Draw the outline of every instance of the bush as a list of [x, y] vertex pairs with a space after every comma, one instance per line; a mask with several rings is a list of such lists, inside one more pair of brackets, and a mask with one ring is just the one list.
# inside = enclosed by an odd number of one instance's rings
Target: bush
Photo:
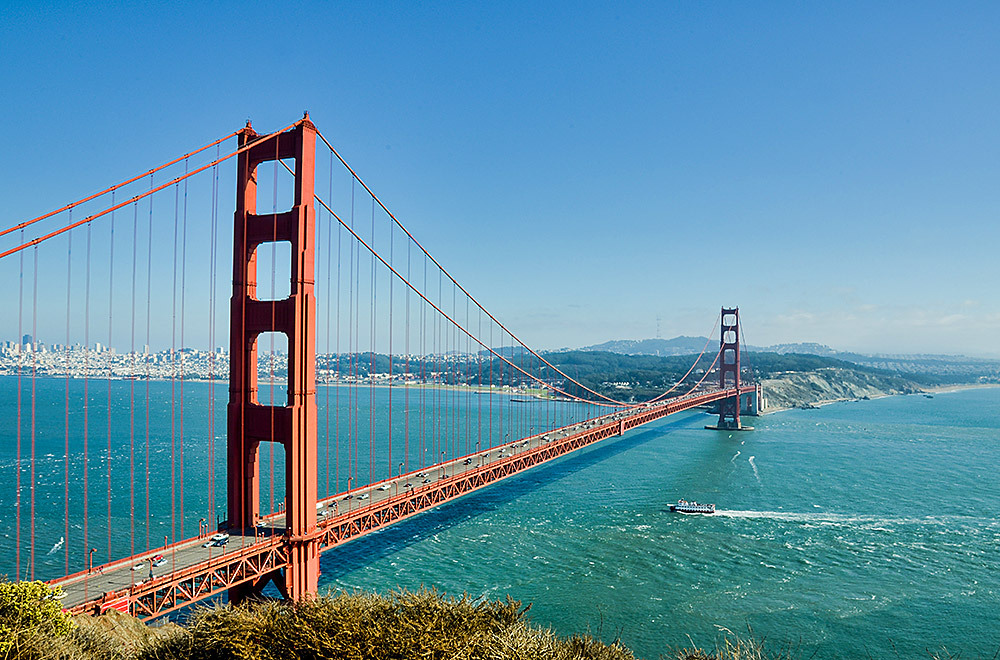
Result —
[[202, 610], [192, 618], [185, 638], [155, 645], [144, 657], [153, 660], [212, 660], [231, 657], [242, 660], [284, 660], [288, 658], [362, 660], [401, 660], [413, 658], [468, 660], [487, 658], [494, 660], [586, 660], [633, 660], [632, 654], [618, 644], [608, 645], [584, 636], [560, 640], [549, 631], [530, 627], [523, 616], [528, 608], [509, 598], [504, 601], [474, 601], [465, 596], [455, 599], [444, 597], [431, 589], [418, 592], [399, 591], [384, 597], [372, 594], [344, 594], [296, 603], [268, 602]]
[[70, 617], [63, 613], [59, 602], [55, 597], [58, 592], [41, 581], [10, 582], [3, 579], [0, 583], [0, 658], [24, 657], [35, 643], [48, 638], [58, 638], [67, 636], [73, 629], [74, 625]]

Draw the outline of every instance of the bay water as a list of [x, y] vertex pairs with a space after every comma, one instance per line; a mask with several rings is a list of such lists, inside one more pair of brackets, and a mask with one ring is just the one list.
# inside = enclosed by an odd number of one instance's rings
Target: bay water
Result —
[[[834, 404], [817, 410], [791, 410], [747, 420], [756, 430], [726, 434], [702, 429], [711, 418], [700, 412], [683, 413], [522, 475], [322, 557], [322, 585], [335, 590], [436, 587], [447, 593], [499, 599], [508, 594], [531, 605], [532, 621], [564, 635], [589, 631], [608, 641], [618, 638], [644, 659], [693, 643], [708, 647], [721, 640], [724, 628], [746, 635], [749, 628], [771, 648], [790, 646], [800, 658], [911, 658], [946, 649], [965, 658], [994, 657], [1000, 647], [1000, 389], [978, 389], [952, 393]], [[669, 504], [679, 498], [716, 503], [715, 516], [669, 513]]]
[[[511, 596], [531, 605], [530, 620], [564, 635], [588, 631], [608, 641], [618, 638], [643, 658], [655, 658], [677, 646], [712, 646], [729, 630], [766, 639], [769, 647], [792, 646], [799, 658], [918, 657], [946, 649], [965, 658], [995, 657], [1000, 639], [1000, 389], [982, 389], [834, 404], [817, 410], [791, 410], [748, 420], [756, 430], [732, 433], [703, 430], [710, 417], [699, 411], [678, 414], [536, 469], [322, 555], [321, 588], [335, 591], [435, 587], [448, 594], [490, 598]], [[79, 382], [39, 378], [36, 385], [36, 578], [50, 578], [82, 566], [88, 545], [99, 546], [98, 555], [123, 556], [165, 536], [193, 536], [200, 518], [224, 515], [226, 386], [187, 382], [182, 396], [171, 383], [150, 383], [150, 525], [145, 525], [145, 383], [90, 383], [88, 460], [83, 463], [77, 407], [64, 401], [84, 397]], [[456, 455], [526, 432], [587, 415], [586, 409], [547, 403], [511, 403], [508, 395], [431, 394], [448, 413], [420, 427], [418, 400], [394, 400], [394, 453], [368, 461], [369, 423], [388, 411], [387, 390], [358, 388], [349, 402], [340, 388], [320, 388], [320, 408], [330, 407], [333, 427], [355, 437], [353, 460], [343, 446], [320, 466], [320, 493], [342, 490], [351, 460], [357, 484], [388, 476], [407, 451]], [[20, 572], [27, 572], [28, 500], [26, 457], [31, 420], [22, 401], [22, 458], [17, 463], [13, 378], [0, 380], [0, 574], [15, 574], [16, 510], [22, 507]], [[71, 496], [69, 538], [64, 530], [65, 444], [70, 443], [69, 471], [74, 493], [87, 469], [92, 528], [84, 540], [79, 494]], [[182, 517], [169, 473], [183, 437], [188, 484], [203, 484], [214, 473], [213, 497], [190, 485]], [[716, 503], [715, 516], [669, 513], [678, 498]], [[261, 498], [282, 490], [280, 453], [273, 487], [266, 475]], [[182, 432], [170, 397], [186, 401]], [[403, 430], [405, 404], [414, 408], [414, 429]], [[112, 525], [99, 521], [111, 493]], [[22, 483], [19, 498], [14, 485], [18, 464]], [[137, 525], [131, 529], [130, 505], [137, 511]], [[130, 461], [138, 477], [130, 484]], [[328, 465], [332, 485], [323, 484]]]

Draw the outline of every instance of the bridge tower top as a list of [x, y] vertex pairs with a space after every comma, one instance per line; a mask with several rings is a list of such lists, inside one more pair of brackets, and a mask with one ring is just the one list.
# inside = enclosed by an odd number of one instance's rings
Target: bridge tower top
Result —
[[720, 375], [720, 389], [740, 388], [739, 307], [729, 308], [722, 307], [720, 325], [721, 330], [720, 341], [721, 360]]

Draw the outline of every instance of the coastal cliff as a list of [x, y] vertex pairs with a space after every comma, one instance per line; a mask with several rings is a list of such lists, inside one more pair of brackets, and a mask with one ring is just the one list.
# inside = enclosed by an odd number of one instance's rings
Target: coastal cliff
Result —
[[807, 408], [838, 401], [876, 398], [889, 395], [918, 393], [923, 391], [918, 384], [901, 376], [870, 373], [844, 367], [823, 367], [811, 371], [776, 373], [762, 380], [766, 405], [763, 412], [767, 413], [790, 408]]

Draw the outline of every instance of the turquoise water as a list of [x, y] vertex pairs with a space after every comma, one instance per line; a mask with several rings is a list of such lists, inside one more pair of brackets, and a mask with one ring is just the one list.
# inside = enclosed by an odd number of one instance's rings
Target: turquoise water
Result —
[[[447, 592], [495, 598], [507, 594], [531, 604], [532, 621], [565, 634], [589, 629], [611, 640], [617, 635], [641, 657], [656, 658], [673, 646], [714, 643], [722, 626], [743, 633], [749, 625], [771, 645], [792, 644], [804, 658], [917, 657], [944, 647], [965, 657], [994, 657], [1000, 641], [1000, 388], [830, 405], [819, 410], [788, 411], [752, 420], [756, 431], [732, 434], [704, 431], [705, 414], [687, 413], [521, 476], [322, 557], [325, 587], [377, 590], [434, 585]], [[668, 504], [679, 497], [716, 503], [721, 512], [712, 517], [669, 514]]]
[[[49, 579], [85, 569], [91, 547], [95, 566], [196, 535], [203, 519], [211, 526], [225, 518], [227, 383], [142, 381], [75, 380], [0, 376], [0, 499], [0, 574]], [[599, 411], [593, 406], [545, 401], [516, 402], [510, 394], [480, 394], [471, 389], [407, 388], [361, 386], [318, 388], [318, 494], [323, 497], [353, 488], [469, 453], [593, 416]], [[265, 514], [279, 509], [284, 493], [283, 447], [265, 442], [260, 449], [260, 510]], [[259, 401], [284, 404], [284, 390], [262, 383]], [[32, 494], [31, 444], [34, 442], [34, 498]], [[32, 521], [34, 517], [34, 558], [31, 550]]]
[[[721, 627], [744, 632], [748, 624], [771, 644], [791, 643], [803, 658], [915, 657], [944, 647], [965, 657], [994, 657], [1000, 639], [1000, 388], [830, 405], [819, 410], [788, 411], [752, 420], [756, 431], [732, 434], [703, 431], [706, 415], [686, 412], [542, 467], [322, 556], [323, 587], [378, 590], [433, 585], [449, 593], [499, 598], [507, 594], [531, 604], [531, 620], [565, 634], [589, 630], [608, 640], [618, 636], [642, 657], [655, 658], [672, 646], [714, 643]], [[456, 453], [583, 414], [584, 410], [547, 404], [511, 404], [510, 397], [428, 392], [447, 414], [430, 416], [431, 401], [393, 399], [394, 452], [368, 461], [372, 399], [375, 403], [376, 435], [387, 433], [387, 390], [358, 388], [349, 401], [344, 387], [320, 391], [321, 457], [327, 408], [332, 412], [331, 490], [345, 485], [349, 460], [360, 483], [395, 470], [408, 446], [412, 468], [419, 464], [417, 454]], [[90, 531], [82, 538], [82, 414], [70, 407], [70, 537], [63, 545], [65, 411], [66, 381], [40, 378], [36, 384], [36, 576], [45, 578], [82, 567], [87, 546], [98, 547], [97, 562], [107, 554], [107, 382], [90, 382], [88, 458]], [[150, 383], [150, 535], [155, 545], [170, 533], [193, 535], [200, 519], [224, 508], [225, 384], [214, 387], [215, 423], [209, 426], [208, 384], [186, 383], [184, 429], [170, 412], [171, 383]], [[145, 545], [145, 383], [137, 382], [138, 403], [133, 406], [129, 382], [111, 383], [112, 554], [125, 555], [132, 544]], [[16, 422], [0, 428], [0, 573], [14, 574]], [[182, 437], [185, 445], [185, 513], [171, 517], [171, 445], [176, 457]], [[679, 497], [717, 503], [716, 516], [671, 515], [667, 505]], [[0, 417], [16, 420], [15, 379], [0, 378]], [[27, 561], [28, 474], [22, 454], [22, 573]], [[209, 507], [207, 483], [209, 438], [214, 438], [215, 510]], [[129, 460], [136, 465], [136, 529], [130, 530]], [[22, 408], [22, 453], [27, 453], [30, 424]], [[353, 437], [352, 459], [343, 440], [337, 453], [338, 410], [342, 438]], [[269, 506], [269, 459], [265, 453], [264, 505]], [[71, 381], [69, 399], [82, 401], [82, 383]], [[320, 492], [325, 492], [326, 460], [320, 459]], [[274, 488], [282, 490], [279, 452]], [[404, 424], [406, 405], [411, 408], [409, 437]], [[136, 446], [130, 451], [134, 413]]]

